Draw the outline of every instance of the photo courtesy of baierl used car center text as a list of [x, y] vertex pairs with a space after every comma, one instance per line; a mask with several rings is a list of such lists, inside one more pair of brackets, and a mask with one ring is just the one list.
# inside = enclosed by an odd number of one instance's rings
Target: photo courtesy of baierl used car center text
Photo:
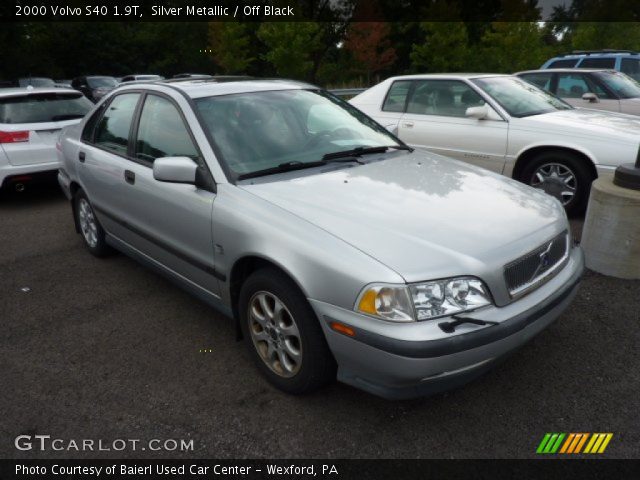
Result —
[[640, 0], [14, 0], [0, 5], [0, 234], [0, 479], [252, 479], [436, 480], [449, 479], [636, 480], [640, 474]]

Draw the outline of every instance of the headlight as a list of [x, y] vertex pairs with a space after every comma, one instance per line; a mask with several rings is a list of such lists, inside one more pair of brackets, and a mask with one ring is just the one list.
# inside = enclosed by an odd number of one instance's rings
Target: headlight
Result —
[[406, 322], [427, 320], [475, 309], [492, 303], [490, 295], [482, 281], [471, 277], [457, 277], [407, 286], [387, 285], [373, 285], [366, 288], [360, 295], [356, 304], [356, 311], [386, 320], [398, 322]]
[[409, 288], [418, 320], [425, 320], [454, 314], [467, 310], [471, 310], [491, 304], [490, 296], [482, 281], [469, 277], [460, 277], [447, 279], [409, 286]]
[[359, 312], [378, 317], [387, 320], [401, 322], [410, 322], [415, 320], [407, 289], [405, 286], [382, 285], [376, 285], [367, 288], [360, 296], [356, 307]]

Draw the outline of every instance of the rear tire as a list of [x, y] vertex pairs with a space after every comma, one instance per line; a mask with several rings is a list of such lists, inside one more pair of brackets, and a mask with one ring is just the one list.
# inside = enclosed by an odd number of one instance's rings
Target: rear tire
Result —
[[321, 327], [315, 314], [308, 302], [295, 283], [280, 271], [272, 268], [265, 268], [254, 272], [244, 283], [239, 294], [239, 311], [241, 325], [247, 346], [259, 370], [272, 384], [281, 390], [291, 394], [303, 394], [312, 392], [335, 380], [336, 374], [336, 363], [329, 349]]
[[85, 193], [81, 189], [74, 197], [74, 214], [76, 217], [76, 223], [78, 226], [85, 245], [91, 254], [97, 257], [104, 257], [112, 253], [112, 249], [106, 242], [105, 232], [100, 224], [90, 203]]
[[563, 151], [547, 151], [539, 154], [529, 161], [522, 171], [519, 180], [526, 184], [544, 191], [558, 199], [563, 205], [568, 215], [579, 215], [585, 212], [588, 201], [591, 185], [594, 177], [587, 164], [587, 160], [574, 153]]

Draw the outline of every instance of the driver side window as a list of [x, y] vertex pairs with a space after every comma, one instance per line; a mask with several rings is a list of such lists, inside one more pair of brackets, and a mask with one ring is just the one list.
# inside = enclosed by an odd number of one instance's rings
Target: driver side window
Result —
[[136, 150], [135, 155], [137, 159], [151, 163], [157, 158], [172, 156], [185, 156], [196, 160], [200, 155], [185, 125], [179, 112], [174, 104], [161, 96], [151, 94], [146, 97], [140, 118], [136, 142]]

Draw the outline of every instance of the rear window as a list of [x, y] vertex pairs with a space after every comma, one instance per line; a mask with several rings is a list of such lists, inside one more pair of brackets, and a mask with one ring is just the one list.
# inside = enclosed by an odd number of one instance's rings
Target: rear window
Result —
[[602, 68], [611, 69], [615, 68], [615, 58], [584, 58], [580, 64], [580, 68]]
[[562, 60], [557, 60], [553, 62], [547, 67], [545, 68], [571, 68], [575, 66], [578, 60], [579, 59], [564, 59]]
[[93, 107], [92, 103], [81, 94], [39, 93], [13, 97], [0, 97], [0, 123], [9, 124], [38, 123], [53, 122], [81, 118]]

